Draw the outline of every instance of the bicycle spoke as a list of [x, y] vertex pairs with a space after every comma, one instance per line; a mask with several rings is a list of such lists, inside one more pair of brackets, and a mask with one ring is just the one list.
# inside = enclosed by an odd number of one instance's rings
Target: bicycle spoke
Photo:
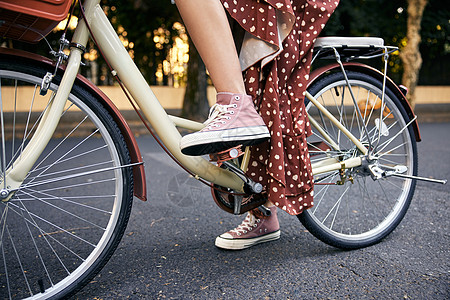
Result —
[[[19, 157], [23, 152], [24, 146], [26, 139], [26, 138], [28, 135], [28, 133], [27, 132], [31, 117], [33, 105], [34, 105], [35, 97], [37, 89], [37, 85], [34, 85], [34, 90], [32, 99], [28, 113], [27, 118], [26, 124], [25, 125], [24, 132], [23, 136], [24, 138], [21, 144], [20, 150], [20, 154]], [[32, 131], [33, 130], [30, 130], [30, 134]], [[44, 113], [43, 111], [42, 115]], [[34, 126], [33, 127], [34, 129]]]
[[[361, 126], [361, 120], [363, 123], [363, 117], [361, 114], [361, 119], [358, 112], [358, 107], [355, 105], [353, 105], [353, 110], [352, 117], [349, 128], [348, 128], [352, 133], [354, 126], [356, 126], [356, 130], [361, 134], [361, 130], [365, 129], [363, 128], [365, 127]], [[359, 93], [361, 89], [361, 88], [356, 86], [354, 87], [352, 86], [351, 88], [354, 93], [354, 90], [357, 89], [357, 91], [355, 97], [355, 103], [359, 97]], [[353, 124], [356, 122], [356, 125]]]
[[[2, 91], [2, 83], [0, 79], [0, 115], [1, 137], [1, 177], [5, 178], [6, 172], [6, 154], [5, 135], [4, 114], [3, 108]], [[6, 180], [3, 180], [3, 189], [6, 189]]]
[[[27, 212], [30, 216], [32, 219], [33, 217], [35, 218], [69, 235], [81, 241], [90, 246], [95, 247], [95, 244], [93, 244], [86, 240], [72, 233], [66, 229], [63, 228], [33, 213], [29, 212]], [[13, 203], [10, 204], [22, 211], [23, 209]], [[38, 227], [36, 222], [35, 224], [37, 228], [41, 228], [39, 226]]]
[[[378, 136], [379, 131], [383, 128], [379, 128], [377, 127], [382, 127], [382, 124], [384, 124], [384, 121], [380, 121], [378, 126], [374, 126], [371, 131], [373, 131], [373, 135], [370, 140], [372, 144], [376, 142], [379, 143], [379, 134]], [[398, 123], [396, 122], [395, 122], [388, 127], [387, 127], [386, 131], [388, 132]], [[378, 145], [378, 147], [380, 146], [382, 145]]]
[[6, 228], [6, 221], [8, 213], [8, 205], [6, 204], [4, 204], [4, 209], [2, 213], [2, 215], [0, 219], [1, 229], [0, 242], [0, 246], [4, 245], [3, 244], [4, 233]]
[[[68, 210], [62, 208], [52, 203], [46, 201], [42, 199], [32, 195], [31, 194], [24, 191], [22, 191], [24, 194], [34, 198], [34, 199], [58, 210], [59, 211], [63, 212], [68, 215], [76, 218], [77, 219], [89, 224], [100, 229], [105, 230], [107, 229], [105, 228], [100, 226], [92, 222], [91, 222], [84, 218], [68, 211]], [[61, 199], [63, 198], [56, 197], [54, 198]]]
[[43, 111], [40, 114], [36, 120], [33, 124], [33, 125], [28, 131], [29, 124], [31, 117], [32, 109], [32, 105], [31, 105], [27, 115], [27, 119], [26, 124], [24, 130], [24, 134], [22, 138], [22, 140], [20, 144], [16, 150], [13, 150], [14, 154], [13, 154], [9, 164], [7, 168], [11, 167], [16, 159], [21, 156], [22, 153], [28, 139], [33, 133], [34, 132], [43, 116], [52, 100], [54, 96], [54, 94], [52, 94], [50, 99]]
[[[6, 282], [9, 298], [10, 299], [12, 299], [11, 288], [10, 289], [9, 275], [6, 260], [6, 256], [4, 251], [3, 242], [0, 246], [1, 248], [3, 260], [3, 263], [5, 271]], [[3, 241], [3, 236], [2, 239]]]
[[[38, 229], [41, 235], [44, 239], [48, 247], [59, 262], [60, 264], [66, 272], [67, 274], [71, 274], [70, 273], [66, 266], [63, 262], [61, 258], [55, 250], [48, 240], [46, 235], [45, 235], [43, 230], [37, 226], [36, 226]], [[39, 256], [41, 257], [42, 263], [48, 275], [48, 279], [49, 279], [52, 285], [53, 285], [53, 283], [49, 273], [48, 274], [47, 268], [41, 255], [39, 250]], [[37, 245], [36, 248], [37, 250]]]
[[[321, 240], [334, 246], [351, 249], [367, 246], [377, 242], [392, 231], [406, 212], [403, 208], [410, 203], [415, 182], [391, 177], [375, 180], [366, 166], [348, 168], [344, 166], [341, 170], [315, 176], [316, 188], [314, 207], [306, 211], [299, 218], [308, 230]], [[347, 70], [348, 84], [343, 74], [338, 72], [328, 74], [311, 84], [308, 90], [311, 95], [326, 107], [336, 120], [365, 145], [377, 161], [369, 162], [385, 170], [392, 170], [396, 166], [406, 167], [409, 174], [416, 174], [415, 155], [415, 142], [412, 138], [410, 124], [415, 121], [406, 118], [400, 101], [388, 88], [384, 96], [381, 83], [375, 78], [360, 72]], [[334, 123], [324, 117], [320, 122], [323, 127], [313, 126], [313, 134], [308, 137], [308, 147], [313, 165], [322, 166], [332, 162], [340, 162], [362, 155], [352, 140], [342, 133]], [[320, 115], [314, 105], [307, 105], [309, 115]], [[333, 148], [339, 151], [329, 149], [327, 139], [330, 139], [331, 133], [336, 144]], [[327, 146], [321, 147], [324, 142]], [[383, 104], [379, 101], [383, 98]]]
[[[376, 126], [373, 126], [368, 132], [369, 137], [373, 132], [373, 136], [370, 140], [371, 142], [375, 142], [376, 140], [376, 136], [378, 129]], [[372, 120], [371, 117], [374, 111], [375, 105], [373, 105], [369, 116], [367, 119], [367, 121], [364, 126], [367, 128], [369, 126], [369, 122]], [[392, 112], [391, 112], [387, 114], [386, 115], [382, 120], [383, 124], [392, 114]], [[368, 141], [367, 137], [362, 135], [360, 139], [363, 141]], [[394, 122], [394, 123], [390, 125], [390, 128], [388, 128], [388, 130], [393, 127], [396, 123], [397, 125], [397, 121]], [[375, 103], [377, 102], [379, 98], [378, 97], [375, 99]], [[384, 110], [386, 107], [385, 105]]]
[[[35, 179], [38, 177], [42, 178], [45, 177], [52, 177], [59, 174], [69, 173], [73, 173], [75, 171], [79, 171], [85, 169], [94, 169], [103, 165], [108, 165], [114, 162], [111, 160], [107, 161], [91, 164], [84, 166], [67, 169], [61, 171], [51, 172], [53, 173], [40, 174], [36, 176], [29, 176], [28, 178], [30, 181]], [[45, 167], [38, 169], [34, 170], [36, 171], [40, 171], [42, 169], [48, 169], [46, 165]], [[66, 162], [70, 160], [75, 159], [75, 157], [72, 157], [67, 159], [64, 161]], [[76, 156], [78, 157], [82, 156], [87, 154], [86, 153], [82, 154]], [[65, 163], [61, 161], [57, 164]], [[96, 150], [100, 150], [103, 148], [98, 148]], [[91, 152], [95, 152], [95, 150], [92, 151], [88, 151]]]
[[38, 248], [34, 237], [29, 227], [27, 220], [23, 214], [24, 210], [38, 229], [39, 228], [35, 222], [32, 215], [30, 213], [26, 208], [26, 206], [21, 203], [23, 207], [23, 209], [19, 208], [21, 210], [22, 218], [23, 219], [28, 231], [30, 238], [33, 243], [35, 249], [43, 268], [44, 269], [47, 276], [47, 277], [53, 286], [53, 283], [51, 277], [49, 273], [46, 265]]
[[[343, 197], [346, 192], [350, 187], [350, 185], [338, 201], [337, 204], [337, 205], [334, 216], [333, 215], [333, 219], [329, 227], [332, 231], [333, 229], [333, 227], [336, 220], [336, 217], [339, 211], [342, 200]], [[327, 218], [327, 216], [324, 220], [324, 223]]]
[[[319, 111], [322, 117], [321, 119], [324, 127], [325, 132], [331, 137], [337, 137], [337, 133], [334, 126], [331, 126], [332, 132], [328, 128], [327, 123], [329, 122], [326, 122], [322, 114], [323, 113]], [[336, 107], [337, 107], [337, 103], [335, 97], [335, 96], [332, 92], [331, 95]], [[325, 104], [325, 101], [322, 96], [321, 98], [322, 100], [322, 104]]]
[[[324, 223], [325, 223], [328, 218], [335, 209], [337, 207], [339, 207], [340, 203], [342, 200], [342, 199], [350, 187], [349, 185], [336, 201], [333, 206], [325, 217], [325, 218], [321, 220], [323, 224]], [[337, 209], [336, 212], [335, 214], [337, 214]], [[331, 227], [330, 229], [332, 229]]]
[[406, 141], [405, 143], [403, 143], [388, 150], [384, 153], [380, 154], [381, 151], [385, 149], [384, 148], [377, 153], [376, 154], [378, 158], [382, 158], [383, 156], [392, 152], [398, 149], [407, 145]]
[[[67, 158], [58, 160], [58, 162], [54, 162], [53, 165], [54, 166], [61, 164], [65, 164], [71, 161], [72, 160], [78, 160], [83, 159], [83, 156], [94, 154], [101, 151], [107, 148], [107, 146], [99, 146], [101, 147], [94, 148], [90, 150], [71, 156]], [[32, 173], [39, 172], [45, 169], [49, 169], [49, 165], [44, 165], [29, 172], [34, 172]], [[108, 161], [107, 161], [99, 163], [100, 164], [109, 163], [107, 162], [112, 162], [112, 160]], [[94, 167], [94, 164], [90, 165]]]
[[[403, 191], [403, 187], [401, 186], [399, 186], [393, 182], [392, 183], [392, 178], [391, 176], [391, 180], [386, 180], [385, 182], [393, 187], [399, 191]], [[404, 182], [406, 180], [404, 179], [397, 178], [397, 180], [400, 180]]]
[[[13, 156], [15, 149], [15, 141], [16, 123], [17, 105], [17, 80], [15, 80], [14, 83], [14, 102], [13, 117], [12, 132], [11, 155], [13, 158]], [[14, 161], [13, 160], [12, 158], [10, 162]], [[0, 92], [1, 94], [1, 90]]]
[[[9, 240], [13, 248], [16, 258], [21, 270], [23, 276], [27, 287], [30, 294], [32, 297], [32, 290], [27, 278], [23, 265], [18, 253], [16, 246], [8, 228], [7, 227], [7, 231], [9, 239]], [[4, 257], [4, 252], [3, 255]]]
[[[367, 111], [370, 97], [370, 93], [368, 90], [364, 106], [363, 124], [361, 125], [364, 126], [366, 129], [367, 127], [369, 119], [370, 121], [370, 116], [367, 116]], [[359, 140], [363, 140], [363, 138], [365, 135], [365, 130], [361, 126], [359, 133]]]
[[[374, 131], [373, 136], [374, 137], [370, 140], [373, 142], [376, 142], [377, 140], [376, 141], [375, 137], [377, 133], [378, 128], [376, 127], [372, 127], [374, 128], [370, 131]], [[387, 128], [388, 133], [390, 131], [394, 128], [395, 125], [397, 125], [397, 121], [393, 123], [388, 127]], [[385, 143], [387, 143], [387, 141], [384, 141], [383, 144], [377, 146], [381, 147], [384, 146]]]
[[[19, 213], [13, 209], [11, 210], [21, 217], [24, 221], [27, 227], [30, 234], [30, 238], [34, 244], [42, 265], [46, 272], [49, 280], [51, 283], [51, 278], [49, 274], [45, 263], [38, 248], [35, 240], [28, 225], [31, 225], [39, 231], [41, 236], [45, 239], [48, 245], [52, 250], [59, 261], [67, 273], [69, 273], [67, 268], [53, 248], [48, 241], [47, 237], [49, 237], [70, 252], [80, 260], [84, 261], [84, 259], [74, 252], [69, 248], [57, 240], [48, 232], [44, 230], [37, 224], [33, 218], [33, 216], [44, 221], [44, 222], [49, 223], [41, 218], [36, 216], [35, 214], [30, 213], [22, 203], [23, 208], [16, 205], [13, 206], [17, 208], [21, 211]], [[94, 245], [77, 236], [73, 234], [69, 231], [57, 226], [52, 224], [52, 225], [62, 232], [69, 234], [74, 237], [94, 247]], [[30, 218], [30, 219], [26, 218], [23, 214], [25, 209]]]
[[[78, 123], [78, 125], [74, 128], [72, 130], [57, 146], [53, 148], [51, 152], [44, 158], [41, 161], [35, 168], [39, 167], [48, 157], [58, 149], [59, 149], [60, 145], [63, 144], [66, 139], [76, 130], [87, 117], [85, 117], [82, 122]], [[87, 140], [97, 132], [93, 133], [87, 137], [75, 147], [70, 150], [63, 155], [57, 160], [51, 164], [38, 175], [42, 174], [53, 166], [59, 161], [70, 154], [73, 151], [80, 145], [84, 143], [83, 142]], [[31, 172], [35, 171], [34, 170], [34, 169], [30, 171]]]
[[[347, 116], [346, 112], [344, 108], [344, 101], [347, 88], [347, 86], [343, 86], [342, 89], [342, 93], [340, 106], [338, 107], [337, 108], [339, 112], [340, 120], [339, 118], [340, 123], [344, 125], [347, 129], [348, 126], [347, 125], [346, 119], [347, 121]], [[338, 144], [341, 144], [341, 140], [342, 134], [340, 130], [337, 133], [337, 138]]]
[[[379, 188], [382, 192], [382, 193], [384, 196], [385, 201], [383, 202], [388, 203], [389, 199], [388, 193], [386, 192], [385, 185], [382, 184], [381, 180], [377, 180], [377, 185], [378, 183]], [[386, 179], [383, 180], [386, 181], [389, 183], [390, 183], [390, 181]], [[382, 219], [383, 214], [381, 212], [380, 215]], [[382, 222], [384, 220], [383, 218]], [[375, 207], [377, 207], [376, 205]]]
[[[367, 209], [364, 204], [363, 207], [364, 206], [363, 208], [366, 213], [370, 213], [374, 215], [374, 217], [376, 217], [376, 216], [373, 211], [377, 211], [379, 216], [383, 215], [379, 210], [378, 206], [374, 201], [373, 199], [370, 199], [370, 193], [368, 189], [367, 180], [372, 180], [366, 177], [361, 180], [360, 186], [362, 190], [366, 196], [364, 199], [365, 200], [372, 201], [372, 209]], [[377, 227], [380, 223], [380, 221], [374, 218], [370, 221], [375, 221]], [[369, 229], [375, 225], [367, 224], [368, 228]], [[365, 205], [368, 201], [363, 201]]]
[[[69, 200], [71, 199], [81, 199], [79, 200], [88, 199], [101, 199], [114, 197], [116, 195], [110, 194], [112, 195], [93, 195], [75, 196], [71, 196], [59, 197], [54, 195], [43, 193], [41, 192], [43, 191], [37, 191], [33, 193], [29, 193], [32, 195], [35, 193], [37, 193], [41, 194], [48, 195], [47, 197], [40, 197], [38, 198], [46, 201], [53, 200], [71, 201]], [[20, 197], [21, 201], [33, 201], [36, 199], [32, 198], [26, 198]], [[73, 204], [78, 204], [82, 205], [78, 202], [72, 201]], [[13, 202], [17, 200], [12, 199], [9, 201]], [[96, 208], [90, 207], [94, 210]], [[52, 189], [49, 190], [52, 191]], [[90, 206], [85, 206], [88, 207]]]
[[405, 162], [401, 162], [387, 159], [386, 160], [384, 156], [382, 159], [378, 160], [378, 165], [383, 168], [391, 169], [399, 165], [404, 165]]
[[391, 161], [385, 157], [388, 156], [390, 156], [402, 158], [406, 158], [409, 156], [405, 153], [393, 153], [385, 152], [382, 159], [379, 160], [386, 161]]
[[[11, 189], [11, 191], [15, 191], [20, 190], [26, 188], [38, 186], [55, 182], [59, 182], [59, 181], [71, 179], [83, 176], [87, 176], [90, 175], [119, 169], [124, 168], [140, 165], [142, 163], [134, 163], [130, 164], [121, 166], [106, 168], [95, 170], [68, 175], [41, 181], [37, 182], [29, 183], [29, 182], [16, 189]], [[88, 184], [90, 183], [85, 183]]]
[[[18, 151], [14, 151], [14, 145], [13, 147], [13, 151], [14, 155], [12, 155], [12, 157], [8, 166], [8, 167], [13, 166], [13, 164], [16, 158], [20, 156], [22, 152], [26, 142], [30, 136], [34, 133], [35, 130], [38, 126], [46, 111], [56, 95], [55, 93], [52, 93], [46, 106], [40, 114], [34, 123], [30, 130], [27, 130], [29, 121], [31, 114], [31, 106], [27, 119], [27, 124], [25, 127], [25, 132], [24, 137], [22, 140], [21, 146], [16, 150]], [[68, 110], [73, 106], [73, 102], [65, 109], [61, 115], [61, 117], [65, 115]]]
[[379, 154], [381, 152], [393, 141], [409, 127], [410, 124], [414, 122], [416, 118], [415, 118], [410, 121], [401, 129], [390, 139], [385, 143], [383, 147], [376, 152], [376, 154]]
[[[328, 185], [324, 187], [317, 193], [315, 193], [315, 198], [316, 198], [322, 193], [322, 195], [318, 201], [316, 199], [313, 208], [312, 209], [314, 214], [319, 209], [320, 205], [326, 194], [330, 186]], [[336, 177], [335, 175], [334, 179]]]
[[[322, 141], [326, 143], [328, 143], [328, 141], [323, 136], [318, 134], [314, 131], [313, 130], [313, 135], [318, 138]], [[330, 132], [327, 132], [325, 129], [325, 133], [330, 137], [331, 140], [332, 136], [328, 133]], [[336, 143], [335, 142], [334, 139], [332, 142]]]
[[[122, 132], [106, 106], [91, 93], [75, 82], [67, 97], [56, 129], [40, 153], [31, 153], [37, 156], [31, 170], [25, 174], [25, 179], [20, 187], [8, 192], [12, 193], [0, 203], [0, 282], [3, 298], [63, 298], [91, 280], [95, 274], [106, 262], [119, 243], [129, 217], [132, 203], [132, 167], [139, 163], [132, 163]], [[15, 168], [19, 160], [24, 159], [31, 141], [40, 142], [36, 134], [47, 129], [45, 121], [52, 109], [61, 76], [58, 72], [49, 88], [49, 93], [42, 97], [39, 92], [42, 79], [48, 71], [40, 65], [27, 65], [20, 61], [0, 59], [0, 124], [2, 128], [0, 142], [0, 173]]]
[[[83, 261], [86, 261], [81, 256], [76, 253], [67, 246], [65, 245], [55, 238], [54, 238], [52, 233], [46, 231], [40, 227], [35, 223], [34, 223], [26, 218], [24, 220], [30, 225], [34, 227], [34, 228], [42, 233], [41, 235], [46, 236], [50, 238], [68, 251], [72, 253], [74, 256]], [[21, 213], [12, 208], [9, 209], [16, 214], [16, 215], [21, 216]], [[16, 207], [17, 207], [20, 209], [17, 205]]]
[[[107, 214], [111, 214], [111, 212], [94, 207], [89, 205], [74, 201], [70, 200], [71, 198], [76, 199], [105, 199], [112, 198], [116, 195], [89, 195], [69, 197], [65, 196], [66, 197], [60, 197], [48, 194], [45, 192], [54, 192], [58, 190], [65, 190], [71, 188], [85, 186], [92, 183], [85, 183], [84, 184], [70, 185], [56, 188], [52, 188], [44, 190], [40, 190], [39, 192], [35, 192], [34, 190], [28, 189], [36, 193], [43, 194], [51, 198], [44, 198], [40, 197], [40, 199], [49, 200], [61, 200], [71, 204], [75, 204], [82, 207], [98, 211]], [[107, 180], [97, 181], [92, 184], [102, 183], [113, 180], [109, 179]], [[28, 198], [24, 200], [21, 197], [21, 201], [30, 201], [33, 200]], [[12, 199], [11, 202], [17, 201]], [[30, 193], [31, 195], [34, 193]]]
[[[62, 267], [63, 267], [67, 274], [71, 274], [70, 273], [66, 266], [62, 261], [62, 260], [48, 240], [46, 235], [45, 235], [43, 230], [37, 226], [36, 226], [39, 230], [40, 234], [44, 239], [47, 245], [53, 254], [59, 262]], [[43, 265], [45, 265], [43, 260], [41, 257]], [[49, 279], [51, 282], [51, 278], [49, 274]], [[32, 217], [30, 216], [33, 221], [33, 223], [35, 223]], [[23, 203], [22, 204], [23, 206]], [[25, 209], [25, 206], [24, 207]], [[53, 283], [52, 284], [53, 286]]]

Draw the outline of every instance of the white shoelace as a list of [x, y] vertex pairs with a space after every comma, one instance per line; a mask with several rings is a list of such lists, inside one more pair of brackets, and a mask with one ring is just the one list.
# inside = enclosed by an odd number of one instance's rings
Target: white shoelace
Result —
[[236, 104], [224, 105], [218, 104], [216, 103], [211, 107], [208, 119], [203, 123], [204, 125], [210, 129], [214, 127], [219, 127], [219, 121], [221, 125], [222, 124], [226, 124], [225, 120], [229, 120], [232, 118], [228, 115], [230, 114], [234, 114], [234, 111], [230, 110], [227, 109], [230, 108], [236, 108], [237, 106]]
[[255, 217], [254, 215], [249, 213], [241, 224], [236, 227], [235, 229], [229, 231], [235, 233], [238, 235], [244, 234], [248, 232], [253, 230], [253, 228], [255, 228], [260, 221], [260, 220]]

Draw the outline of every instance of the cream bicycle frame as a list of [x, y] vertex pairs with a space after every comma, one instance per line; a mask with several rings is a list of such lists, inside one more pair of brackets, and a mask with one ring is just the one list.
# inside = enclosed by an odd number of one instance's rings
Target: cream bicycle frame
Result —
[[[242, 193], [244, 184], [238, 176], [231, 172], [221, 168], [201, 157], [187, 156], [181, 153], [179, 145], [181, 136], [176, 126], [193, 130], [201, 130], [203, 124], [185, 119], [168, 115], [159, 102], [139, 70], [130, 57], [99, 4], [101, 0], [86, 0], [84, 5], [86, 18], [90, 26], [93, 35], [104, 55], [135, 101], [166, 147], [179, 162], [197, 176], [221, 186], [227, 187]], [[49, 141], [57, 126], [73, 84], [78, 73], [83, 52], [77, 47], [72, 47], [65, 71], [57, 93], [51, 102], [38, 127], [35, 134], [26, 147], [21, 157], [14, 163], [14, 167], [7, 170], [4, 185], [11, 191], [18, 189], [29, 171]], [[333, 158], [312, 165], [313, 174], [318, 174], [335, 170], [360, 166], [362, 161], [361, 156], [343, 161], [339, 161]], [[355, 144], [362, 154], [367, 154], [367, 148], [363, 145], [333, 116], [307, 92], [308, 99], [321, 111]], [[86, 46], [89, 36], [89, 31], [84, 20], [80, 20], [72, 39], [72, 44]], [[320, 130], [320, 126], [312, 121], [313, 126]], [[246, 161], [249, 156], [247, 150]]]

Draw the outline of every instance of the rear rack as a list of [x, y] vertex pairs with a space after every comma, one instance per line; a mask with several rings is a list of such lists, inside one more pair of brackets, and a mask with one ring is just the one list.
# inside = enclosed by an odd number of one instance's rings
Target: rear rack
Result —
[[342, 61], [348, 61], [356, 59], [369, 59], [389, 54], [398, 50], [398, 47], [392, 46], [385, 46], [383, 38], [373, 37], [321, 37], [316, 40], [314, 47], [314, 52], [313, 61], [318, 58], [321, 59], [336, 59], [336, 52], [338, 52]]

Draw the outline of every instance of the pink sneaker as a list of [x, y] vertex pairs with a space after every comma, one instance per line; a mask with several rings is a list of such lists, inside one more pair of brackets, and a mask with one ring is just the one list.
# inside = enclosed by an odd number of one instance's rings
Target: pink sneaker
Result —
[[280, 238], [280, 233], [276, 206], [270, 207], [271, 212], [271, 216], [265, 219], [259, 219], [249, 212], [243, 222], [236, 228], [221, 235], [216, 238], [215, 245], [220, 248], [232, 250], [239, 250], [247, 248], [260, 243], [276, 240]]
[[204, 122], [205, 126], [202, 130], [182, 137], [180, 144], [181, 152], [187, 155], [201, 155], [220, 152], [239, 145], [248, 146], [258, 144], [270, 138], [270, 134], [263, 120], [254, 107], [251, 96], [246, 95], [227, 93], [217, 93], [217, 103], [211, 108], [208, 120]]

